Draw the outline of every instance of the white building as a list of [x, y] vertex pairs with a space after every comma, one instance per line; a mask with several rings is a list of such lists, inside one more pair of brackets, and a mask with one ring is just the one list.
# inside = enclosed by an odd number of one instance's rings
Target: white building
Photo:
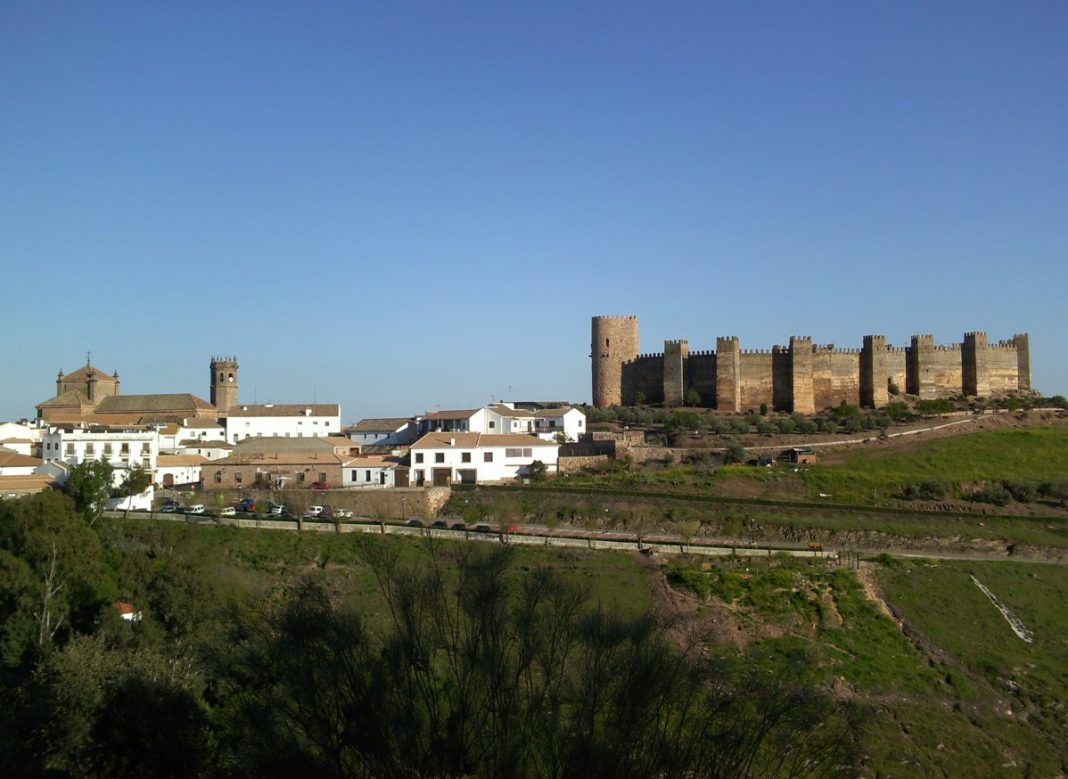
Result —
[[87, 426], [81, 423], [49, 426], [42, 442], [42, 459], [46, 462], [57, 460], [74, 466], [88, 460], [105, 460], [115, 468], [115, 486], [121, 485], [127, 469], [139, 465], [153, 475], [157, 466], [158, 452], [158, 426]]
[[226, 432], [225, 427], [212, 419], [204, 418], [190, 418], [164, 425], [160, 428], [159, 450], [166, 452], [175, 452], [183, 446], [184, 442], [189, 441], [209, 442], [226, 440]]
[[43, 436], [43, 429], [36, 427], [32, 427], [18, 423], [5, 422], [0, 424], [0, 446], [29, 456], [33, 455]]
[[471, 432], [476, 433], [497, 432], [490, 429], [488, 425], [489, 420], [486, 408], [477, 409], [436, 411], [418, 419], [418, 435], [422, 436], [432, 432]]
[[586, 414], [577, 408], [568, 406], [564, 407], [540, 409], [534, 413], [535, 421], [535, 434], [539, 437], [548, 440], [559, 440], [559, 435], [563, 433], [563, 442], [577, 442], [580, 436], [586, 432]]
[[[342, 488], [389, 488], [398, 486], [398, 471], [407, 477], [406, 469], [402, 468], [396, 460], [381, 456], [366, 456], [349, 459], [342, 466]], [[406, 486], [406, 481], [404, 483], [399, 486]]]
[[511, 480], [528, 475], [531, 464], [536, 460], [545, 464], [547, 473], [556, 474], [560, 444], [527, 435], [469, 433], [428, 433], [411, 446], [411, 486], [434, 485], [443, 486], [453, 482], [462, 483], [478, 483]]
[[43, 465], [43, 460], [8, 448], [0, 447], [0, 476], [29, 476], [35, 473], [36, 469]]
[[249, 438], [262, 437], [302, 438], [341, 435], [340, 404], [275, 404], [267, 403], [256, 405], [245, 404], [233, 406], [228, 410], [226, 420], [226, 440], [233, 443]]
[[173, 455], [159, 454], [157, 462], [157, 466], [154, 479], [156, 484], [163, 487], [172, 487], [186, 485], [196, 485], [200, 483], [202, 475], [202, 466], [206, 463], [210, 462], [208, 458], [200, 455]]

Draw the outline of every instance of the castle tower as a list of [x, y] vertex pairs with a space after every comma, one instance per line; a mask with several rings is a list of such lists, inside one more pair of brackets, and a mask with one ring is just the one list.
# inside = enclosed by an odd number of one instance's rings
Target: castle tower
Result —
[[639, 341], [638, 318], [634, 316], [598, 316], [592, 318], [592, 337], [591, 350], [593, 406], [602, 407], [623, 404], [623, 364], [637, 358]]
[[881, 335], [865, 335], [863, 339], [863, 345], [860, 358], [860, 395], [861, 405], [871, 408], [881, 408], [889, 404], [889, 376], [886, 337]]
[[961, 352], [962, 362], [963, 395], [972, 396], [987, 396], [990, 392], [990, 381], [988, 359], [988, 341], [986, 332], [970, 332], [965, 334]]
[[716, 358], [716, 407], [719, 411], [735, 413], [741, 410], [740, 380], [741, 376], [740, 359], [740, 342], [737, 336], [717, 337]]
[[235, 356], [228, 357], [213, 357], [210, 364], [210, 401], [222, 414], [226, 414], [231, 407], [238, 404], [238, 364]]
[[813, 353], [813, 345], [811, 336], [800, 337], [791, 335], [790, 340], [791, 383], [792, 403], [791, 409], [793, 412], [809, 414], [815, 413], [815, 405]]
[[1017, 364], [1018, 390], [1026, 392], [1032, 390], [1031, 383], [1030, 358], [1029, 351], [1029, 335], [1025, 333], [1023, 334], [1016, 334], [1013, 339], [1017, 350]]
[[670, 406], [683, 404], [685, 397], [685, 368], [689, 355], [688, 340], [669, 340], [664, 343], [663, 392], [665, 405]]
[[907, 351], [906, 380], [906, 391], [923, 399], [933, 399], [938, 397], [934, 371], [934, 337], [930, 334], [913, 335]]

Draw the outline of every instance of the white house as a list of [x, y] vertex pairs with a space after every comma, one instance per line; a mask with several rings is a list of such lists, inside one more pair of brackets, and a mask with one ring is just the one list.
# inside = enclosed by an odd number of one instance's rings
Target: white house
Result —
[[381, 446], [407, 446], [416, 439], [417, 425], [414, 419], [408, 418], [369, 418], [360, 421], [344, 429], [344, 433], [348, 438], [362, 446], [376, 445]]
[[43, 465], [43, 460], [0, 446], [0, 476], [29, 476], [35, 473], [36, 469]]
[[216, 460], [231, 456], [233, 449], [233, 445], [223, 440], [212, 440], [187, 439], [180, 441], [176, 451], [177, 455], [194, 455], [201, 456], [209, 460]]
[[419, 437], [431, 432], [472, 432], [476, 433], [495, 432], [488, 427], [489, 420], [486, 408], [477, 409], [438, 411], [430, 413], [423, 417], [418, 418], [418, 431]]
[[46, 462], [57, 460], [74, 466], [86, 460], [107, 460], [115, 470], [115, 486], [120, 485], [124, 479], [126, 469], [139, 465], [151, 474], [156, 470], [158, 455], [158, 426], [88, 426], [83, 423], [49, 425], [42, 444], [42, 459]]
[[185, 454], [173, 455], [159, 454], [157, 461], [157, 466], [155, 474], [155, 483], [164, 487], [171, 487], [185, 485], [195, 485], [200, 483], [202, 474], [202, 466], [206, 463], [210, 462], [208, 458], [200, 455], [189, 455]]
[[3, 422], [0, 426], [0, 447], [11, 449], [25, 455], [33, 455], [43, 436], [43, 430], [38, 427], [33, 427], [19, 423]]
[[540, 409], [534, 413], [535, 421], [535, 434], [539, 437], [548, 440], [558, 440], [558, 436], [563, 433], [563, 442], [577, 442], [580, 436], [586, 432], [586, 414], [578, 409], [570, 406], [562, 407]]
[[396, 460], [381, 456], [365, 456], [349, 459], [342, 465], [342, 481], [341, 486], [347, 488], [388, 488], [407, 484], [398, 485], [398, 471], [407, 476], [406, 469], [402, 468]]
[[171, 423], [161, 426], [159, 433], [160, 437], [159, 446], [161, 451], [174, 452], [181, 448], [185, 441], [201, 441], [206, 442], [227, 440], [225, 427], [212, 419], [204, 418], [188, 418], [178, 422]]
[[533, 461], [545, 463], [547, 473], [556, 473], [560, 444], [528, 435], [466, 433], [428, 433], [411, 446], [411, 486], [435, 485], [443, 486], [453, 482], [474, 483], [504, 481], [527, 475]]
[[340, 404], [277, 404], [267, 403], [257, 405], [247, 404], [235, 405], [228, 410], [226, 420], [226, 440], [233, 443], [249, 438], [262, 437], [288, 437], [297, 438], [341, 435]]

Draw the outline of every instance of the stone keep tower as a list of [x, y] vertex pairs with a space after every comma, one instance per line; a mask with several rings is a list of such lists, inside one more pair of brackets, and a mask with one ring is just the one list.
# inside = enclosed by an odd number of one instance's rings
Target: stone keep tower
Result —
[[592, 340], [591, 349], [593, 406], [602, 407], [623, 404], [623, 364], [638, 357], [639, 332], [638, 319], [634, 316], [597, 316], [592, 318]]
[[233, 406], [238, 405], [238, 364], [235, 356], [228, 357], [213, 357], [210, 364], [211, 377], [210, 382], [210, 402], [221, 412], [225, 414]]

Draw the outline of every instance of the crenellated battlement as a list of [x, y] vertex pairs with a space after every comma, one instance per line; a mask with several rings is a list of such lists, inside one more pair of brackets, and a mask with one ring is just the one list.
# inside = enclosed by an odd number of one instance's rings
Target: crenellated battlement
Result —
[[780, 411], [807, 411], [835, 406], [843, 402], [879, 407], [889, 402], [888, 389], [896, 385], [921, 398], [948, 397], [962, 394], [982, 396], [991, 392], [1030, 390], [1029, 337], [1025, 332], [990, 344], [985, 331], [967, 331], [961, 343], [937, 344], [932, 333], [911, 335], [908, 345], [897, 346], [887, 343], [886, 335], [863, 335], [861, 348], [815, 343], [811, 336], [790, 336], [789, 345], [774, 345], [770, 348], [742, 349], [738, 335], [716, 337], [716, 349], [690, 351], [688, 338], [664, 340], [664, 353], [638, 353], [638, 317], [630, 315], [593, 317], [593, 350], [595, 405], [635, 402], [635, 398], [672, 405], [682, 403], [690, 389], [695, 389], [705, 404], [726, 411], [742, 411], [766, 405]]

